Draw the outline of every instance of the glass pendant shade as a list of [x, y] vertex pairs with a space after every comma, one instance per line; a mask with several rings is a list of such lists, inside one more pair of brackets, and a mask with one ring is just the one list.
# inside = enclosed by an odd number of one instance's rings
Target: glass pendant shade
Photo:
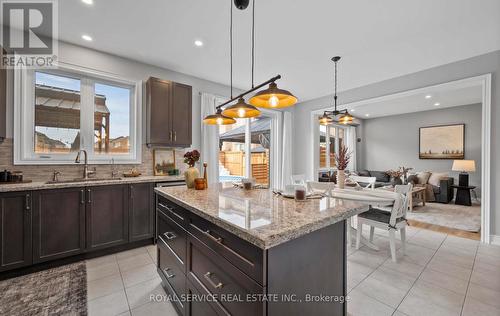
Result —
[[261, 113], [257, 108], [251, 105], [247, 104], [243, 98], [239, 98], [238, 102], [228, 107], [222, 111], [222, 115], [233, 118], [250, 118], [259, 116]]
[[209, 115], [204, 118], [203, 123], [209, 125], [226, 125], [235, 124], [236, 120], [230, 117], [223, 115], [221, 110], [219, 108], [216, 113], [216, 114]]
[[325, 126], [330, 124], [333, 123], [333, 119], [328, 116], [328, 115], [325, 114], [323, 115], [319, 118], [319, 124], [321, 125], [325, 125]]
[[279, 108], [283, 108], [292, 106], [297, 103], [297, 98], [287, 90], [279, 89], [276, 83], [272, 82], [267, 89], [261, 91], [254, 95], [249, 101], [250, 104], [257, 107], [276, 109]]
[[353, 122], [353, 118], [347, 111], [347, 113], [339, 117], [339, 123], [345, 125], [351, 124]]

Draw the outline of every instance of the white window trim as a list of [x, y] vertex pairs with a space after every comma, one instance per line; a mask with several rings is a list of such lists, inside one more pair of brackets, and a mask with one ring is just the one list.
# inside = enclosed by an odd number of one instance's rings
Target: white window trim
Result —
[[[16, 68], [14, 74], [14, 165], [73, 165], [76, 153], [66, 154], [36, 154], [33, 149], [34, 137], [34, 112], [33, 108], [35, 88], [34, 83], [34, 69]], [[117, 164], [142, 164], [142, 82], [128, 79], [112, 74], [73, 65], [59, 63], [56, 70], [52, 69], [46, 72], [77, 76], [90, 77], [104, 83], [131, 88], [130, 117], [130, 135], [129, 141], [132, 151], [127, 155], [94, 154], [94, 139], [88, 140], [85, 133], [81, 133], [81, 149], [85, 149], [89, 155], [89, 164], [109, 164], [112, 158]], [[83, 93], [85, 89], [93, 89], [87, 78], [81, 78], [81, 92], [82, 97], [94, 94]], [[82, 118], [81, 123], [81, 131], [93, 130], [93, 121], [85, 122]], [[81, 119], [89, 109], [89, 108], [81, 107]], [[81, 99], [81, 103], [94, 103], [94, 101]]]
[[[330, 141], [330, 128], [334, 128], [337, 129], [335, 136], [335, 140], [334, 145], [335, 149], [335, 153], [339, 153], [339, 134], [340, 136], [339, 130], [342, 129], [344, 130], [344, 141], [345, 143], [345, 138], [347, 134], [347, 128], [339, 124], [333, 124], [326, 126], [326, 153], [327, 155], [325, 163], [326, 163], [326, 167], [318, 167], [318, 172], [323, 172], [328, 171], [337, 170], [337, 166], [331, 167], [330, 164], [330, 146], [332, 145]], [[317, 152], [319, 152], [320, 144], [319, 139], [316, 148]], [[319, 161], [320, 157], [318, 153], [317, 160], [317, 165], [319, 166]], [[318, 124], [318, 139], [320, 135], [319, 130], [321, 125]]]

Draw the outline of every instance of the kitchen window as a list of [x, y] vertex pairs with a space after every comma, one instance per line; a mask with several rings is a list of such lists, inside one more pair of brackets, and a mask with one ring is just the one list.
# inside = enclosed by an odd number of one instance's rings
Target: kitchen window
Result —
[[131, 163], [136, 164], [141, 162], [141, 118], [140, 108], [141, 83], [122, 79], [108, 74], [71, 67], [60, 67], [56, 70], [34, 70], [18, 69], [15, 73], [15, 111], [14, 164], [73, 164], [77, 152], [82, 149], [88, 152], [90, 164], [108, 164], [112, 159], [117, 163]]

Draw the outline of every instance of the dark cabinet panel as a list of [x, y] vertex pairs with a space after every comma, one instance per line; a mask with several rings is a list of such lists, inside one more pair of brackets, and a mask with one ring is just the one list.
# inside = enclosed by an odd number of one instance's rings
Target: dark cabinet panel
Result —
[[176, 261], [179, 265], [185, 272], [186, 246], [186, 238], [187, 232], [183, 228], [173, 221], [170, 217], [163, 213], [160, 209], [158, 212], [158, 224], [159, 242], [161, 241], [165, 243], [168, 247], [174, 254], [177, 260]]
[[85, 249], [85, 193], [84, 188], [70, 188], [66, 189], [44, 190], [36, 191], [33, 195], [33, 259], [35, 263], [42, 262], [65, 257], [83, 252]]
[[[182, 299], [186, 292], [186, 278], [184, 273], [184, 269], [181, 269], [178, 265], [176, 256], [169, 247], [160, 239], [158, 242], [158, 256], [157, 261], [158, 270], [159, 274], [162, 279], [162, 282], [165, 288], [178, 298]], [[180, 300], [177, 300], [172, 303], [180, 310], [183, 311], [184, 309], [184, 302]]]
[[4, 271], [29, 265], [32, 263], [31, 230], [31, 194], [28, 192], [16, 192], [12, 193], [0, 193], [0, 271]]
[[186, 316], [216, 316], [218, 315], [206, 300], [205, 301], [201, 300], [195, 298], [201, 297], [200, 293], [197, 290], [188, 280], [186, 284], [187, 286], [187, 300], [185, 304], [186, 305], [185, 312]]
[[142, 184], [134, 184], [129, 186], [130, 194], [130, 209], [129, 214], [130, 226], [130, 241], [134, 241], [153, 237], [154, 231], [154, 200], [153, 189], [154, 185], [150, 183], [144, 183]]
[[146, 92], [147, 132], [146, 143], [150, 146], [166, 146], [189, 147], [192, 141], [192, 87], [190, 86], [156, 78], [150, 77], [146, 83]]
[[146, 89], [147, 93], [146, 97], [147, 105], [147, 144], [152, 145], [172, 144], [173, 139], [172, 130], [170, 125], [171, 119], [171, 106], [172, 84], [170, 81], [162, 80], [155, 78], [150, 78], [146, 84]]
[[91, 250], [114, 246], [128, 242], [128, 198], [126, 185], [114, 185], [110, 186], [90, 187], [86, 189], [87, 209], [86, 211], [87, 215], [87, 249]]
[[190, 146], [192, 141], [192, 87], [187, 85], [176, 83], [174, 81], [172, 92], [172, 108], [171, 115], [172, 121], [171, 123], [173, 135], [173, 144], [177, 146]]

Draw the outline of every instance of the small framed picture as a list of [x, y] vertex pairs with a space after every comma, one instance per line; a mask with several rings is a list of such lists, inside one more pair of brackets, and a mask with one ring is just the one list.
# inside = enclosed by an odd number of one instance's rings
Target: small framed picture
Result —
[[153, 149], [153, 167], [155, 176], [163, 176], [168, 175], [171, 170], [175, 169], [175, 153], [174, 149]]

